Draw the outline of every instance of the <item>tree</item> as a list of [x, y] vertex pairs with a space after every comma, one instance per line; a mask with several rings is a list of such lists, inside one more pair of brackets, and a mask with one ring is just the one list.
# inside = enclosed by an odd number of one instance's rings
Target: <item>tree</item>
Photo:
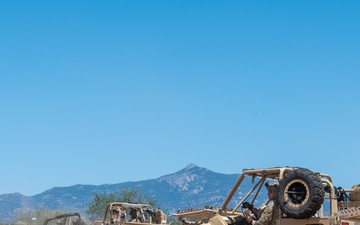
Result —
[[18, 216], [14, 221], [13, 223], [20, 223], [37, 225], [42, 224], [44, 223], [46, 219], [55, 217], [56, 216], [64, 213], [63, 211], [57, 210], [52, 210], [43, 207], [36, 210], [22, 210], [20, 211]]
[[145, 203], [150, 205], [155, 208], [157, 203], [157, 200], [141, 194], [139, 190], [136, 188], [132, 189], [127, 188], [123, 189], [118, 192], [114, 192], [106, 194], [100, 193], [101, 194], [95, 193], [93, 193], [93, 199], [90, 203], [88, 207], [87, 212], [92, 220], [101, 218], [104, 216], [106, 205], [111, 202], [120, 202]]

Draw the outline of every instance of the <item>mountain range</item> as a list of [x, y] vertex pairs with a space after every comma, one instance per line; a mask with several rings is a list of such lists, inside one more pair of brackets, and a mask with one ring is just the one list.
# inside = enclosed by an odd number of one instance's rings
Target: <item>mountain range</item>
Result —
[[83, 185], [79, 184], [67, 187], [58, 187], [47, 190], [42, 193], [28, 197], [18, 193], [0, 195], [0, 222], [9, 223], [13, 221], [19, 214], [19, 210], [33, 210], [42, 207], [48, 208], [53, 210], [74, 211], [85, 214], [88, 206], [92, 199], [94, 193], [105, 193], [118, 192], [122, 189], [127, 188], [137, 188], [142, 194], [158, 200], [158, 205], [172, 214], [178, 209], [209, 205], [220, 206], [240, 174], [225, 174], [217, 173], [205, 168], [199, 167], [194, 164], [189, 164], [183, 169], [172, 174], [165, 175], [159, 178], [133, 182], [126, 182], [115, 184], [93, 185]]

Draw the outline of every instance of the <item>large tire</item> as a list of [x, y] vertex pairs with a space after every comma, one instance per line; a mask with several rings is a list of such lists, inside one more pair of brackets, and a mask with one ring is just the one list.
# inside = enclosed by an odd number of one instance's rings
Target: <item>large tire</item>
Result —
[[301, 168], [302, 169], [297, 169], [287, 172], [281, 180], [280, 179], [277, 200], [283, 213], [285, 213], [288, 217], [298, 219], [303, 219], [308, 218], [314, 215], [321, 207], [323, 203], [324, 199], [324, 190], [321, 181], [320, 177], [310, 170]]

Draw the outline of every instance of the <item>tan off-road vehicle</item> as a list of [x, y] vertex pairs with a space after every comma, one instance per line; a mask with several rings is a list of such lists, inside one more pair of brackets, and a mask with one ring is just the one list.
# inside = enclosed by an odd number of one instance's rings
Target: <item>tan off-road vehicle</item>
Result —
[[92, 225], [137, 225], [145, 223], [146, 224], [167, 224], [167, 215], [163, 211], [159, 209], [153, 210], [152, 206], [148, 204], [131, 203], [117, 202], [113, 202], [107, 204], [103, 220], [101, 221], [94, 221]]
[[[304, 168], [292, 167], [273, 167], [275, 168], [255, 169], [245, 169], [236, 182], [220, 207], [208, 206], [179, 210], [174, 215], [185, 225], [246, 225], [245, 218], [251, 214], [250, 210], [243, 208], [243, 203], [248, 202], [254, 205], [264, 203], [260, 207], [264, 208], [269, 201], [259, 202], [260, 196], [263, 192], [261, 190], [268, 182], [279, 181], [278, 192], [275, 207], [279, 207], [279, 216], [276, 222], [279, 225], [360, 225], [360, 184], [355, 185], [349, 189], [344, 189], [340, 187], [335, 187], [329, 175], [309, 170]], [[249, 183], [253, 185], [245, 187]]]
[[47, 219], [44, 223], [44, 225], [87, 225], [86, 223], [81, 217], [79, 213], [66, 213]]

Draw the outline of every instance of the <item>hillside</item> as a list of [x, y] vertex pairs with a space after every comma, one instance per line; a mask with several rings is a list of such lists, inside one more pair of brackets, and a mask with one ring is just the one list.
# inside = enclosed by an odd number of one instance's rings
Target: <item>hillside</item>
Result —
[[199, 167], [193, 164], [189, 164], [183, 169], [175, 173], [162, 176], [158, 178], [134, 182], [127, 182], [115, 184], [97, 185], [82, 185], [80, 184], [68, 187], [53, 188], [37, 195], [28, 197], [18, 193], [0, 195], [0, 205], [1, 209], [0, 214], [1, 222], [10, 223], [18, 214], [19, 210], [24, 209], [36, 209], [40, 207], [46, 207], [54, 210], [58, 209], [66, 211], [72, 210], [84, 214], [92, 198], [93, 193], [104, 193], [117, 192], [124, 188], [138, 188], [143, 194], [158, 200], [158, 205], [172, 213], [177, 209], [206, 205], [220, 205], [240, 174], [232, 174], [228, 175], [214, 172], [208, 169]]

